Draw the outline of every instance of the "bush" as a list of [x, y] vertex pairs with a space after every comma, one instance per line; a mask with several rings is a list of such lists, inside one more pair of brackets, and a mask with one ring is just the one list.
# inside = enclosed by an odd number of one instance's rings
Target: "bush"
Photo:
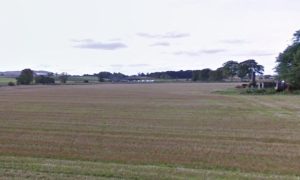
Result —
[[245, 89], [241, 91], [240, 90], [240, 94], [244, 94], [255, 95], [267, 95], [276, 94], [276, 90], [273, 88], [259, 89], [253, 88], [255, 89], [250, 88], [246, 88], [248, 89]]
[[17, 85], [13, 82], [8, 82], [8, 86], [14, 86]]

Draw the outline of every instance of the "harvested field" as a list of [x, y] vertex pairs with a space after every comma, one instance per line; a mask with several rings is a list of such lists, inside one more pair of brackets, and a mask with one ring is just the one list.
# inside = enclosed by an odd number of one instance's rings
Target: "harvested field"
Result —
[[234, 84], [202, 83], [172, 83], [168, 84], [116, 84], [64, 86], [36, 86], [4, 87], [0, 88], [0, 178], [14, 178], [18, 177], [32, 179], [36, 178], [47, 179], [90, 179], [105, 178], [152, 179], [156, 178], [169, 179], [296, 179], [300, 177], [300, 96], [289, 96], [275, 95], [261, 96], [223, 95], [212, 92], [236, 86]]

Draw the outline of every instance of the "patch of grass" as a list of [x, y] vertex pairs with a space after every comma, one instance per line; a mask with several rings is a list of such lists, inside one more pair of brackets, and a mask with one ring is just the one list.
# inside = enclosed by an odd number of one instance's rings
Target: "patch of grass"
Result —
[[286, 176], [255, 173], [245, 173], [237, 171], [198, 169], [194, 169], [179, 167], [172, 167], [152, 165], [134, 165], [111, 163], [96, 162], [82, 161], [60, 160], [41, 158], [37, 158], [17, 157], [9, 156], [3, 157], [0, 157], [0, 178], [6, 177], [7, 178], [19, 177], [34, 179], [39, 178], [46, 179], [50, 178], [69, 179], [73, 178], [76, 179], [110, 178], [133, 179], [297, 179], [297, 176]]
[[214, 93], [224, 95], [235, 95], [239, 94], [239, 91], [237, 89], [233, 88], [229, 88], [225, 90], [217, 90], [212, 92]]
[[0, 77], [0, 85], [8, 85], [9, 81], [10, 82], [16, 83], [16, 79], [14, 78], [12, 78]]
[[272, 95], [277, 94], [276, 90], [274, 88], [260, 89], [252, 88], [254, 89], [250, 88], [247, 88], [239, 90], [240, 95], [241, 94], [248, 95]]
[[68, 79], [67, 83], [86, 83], [87, 80], [88, 82], [89, 83], [98, 83], [99, 81], [98, 82], [98, 77], [94, 76], [70, 76]]
[[248, 88], [239, 89], [235, 88], [229, 88], [225, 90], [219, 90], [212, 92], [214, 93], [224, 95], [300, 95], [300, 90], [296, 90], [291, 92], [284, 91], [280, 92], [277, 92], [275, 89], [271, 88], [262, 89]]

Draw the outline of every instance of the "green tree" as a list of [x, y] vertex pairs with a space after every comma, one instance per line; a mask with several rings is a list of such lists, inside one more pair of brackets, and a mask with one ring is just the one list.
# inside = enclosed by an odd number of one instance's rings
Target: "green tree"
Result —
[[160, 79], [170, 79], [171, 78], [167, 73], [163, 73], [160, 75]]
[[48, 76], [44, 76], [42, 75], [40, 76], [36, 76], [35, 79], [35, 83], [38, 84], [55, 84], [55, 79]]
[[293, 44], [287, 47], [283, 52], [279, 54], [276, 61], [277, 63], [276, 70], [278, 74], [280, 79], [284, 80], [295, 88], [300, 90], [300, 30], [294, 34], [293, 40]]
[[209, 81], [222, 81], [224, 77], [223, 74], [223, 68], [218, 68], [218, 69], [214, 71], [210, 71], [209, 76]]
[[28, 85], [32, 83], [34, 78], [34, 72], [30, 69], [25, 69], [23, 70], [22, 70], [20, 75], [17, 79], [17, 83], [23, 85]]
[[202, 81], [208, 81], [210, 76], [210, 72], [213, 70], [207, 68], [205, 69], [204, 69], [200, 71], [200, 75], [199, 80]]
[[192, 72], [192, 81], [199, 81], [200, 73], [202, 71], [198, 70], [196, 70]]
[[234, 76], [237, 75], [238, 71], [238, 69], [239, 63], [235, 61], [230, 60], [230, 61], [225, 62], [223, 65], [223, 73], [225, 77], [230, 77], [231, 79], [232, 82]]
[[253, 72], [260, 74], [263, 74], [264, 70], [264, 68], [263, 66], [258, 64], [255, 60], [251, 59], [244, 61], [240, 63], [239, 63], [238, 67], [238, 71], [237, 75], [242, 79], [246, 77], [247, 75], [250, 80], [252, 73]]
[[104, 82], [106, 78], [107, 79], [111, 79], [112, 77], [112, 73], [108, 72], [99, 72], [97, 75], [99, 83], [100, 82]]

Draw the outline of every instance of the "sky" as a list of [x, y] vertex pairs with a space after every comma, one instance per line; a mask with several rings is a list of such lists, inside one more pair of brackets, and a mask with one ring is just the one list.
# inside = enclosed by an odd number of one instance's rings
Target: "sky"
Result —
[[221, 67], [223, 63], [229, 60], [234, 60], [239, 62], [249, 59], [254, 59], [260, 64], [265, 66], [265, 74], [274, 74], [274, 70], [276, 58], [291, 42], [293, 33], [300, 29], [300, 0], [295, 0], [0, 0], [0, 71], [21, 70], [27, 68], [38, 70], [46, 70], [59, 73], [64, 72], [81, 75], [97, 73], [101, 71], [119, 72], [131, 75], [142, 72], [146, 73], [158, 71], [177, 70], [192, 70], [208, 68], [214, 69]]

